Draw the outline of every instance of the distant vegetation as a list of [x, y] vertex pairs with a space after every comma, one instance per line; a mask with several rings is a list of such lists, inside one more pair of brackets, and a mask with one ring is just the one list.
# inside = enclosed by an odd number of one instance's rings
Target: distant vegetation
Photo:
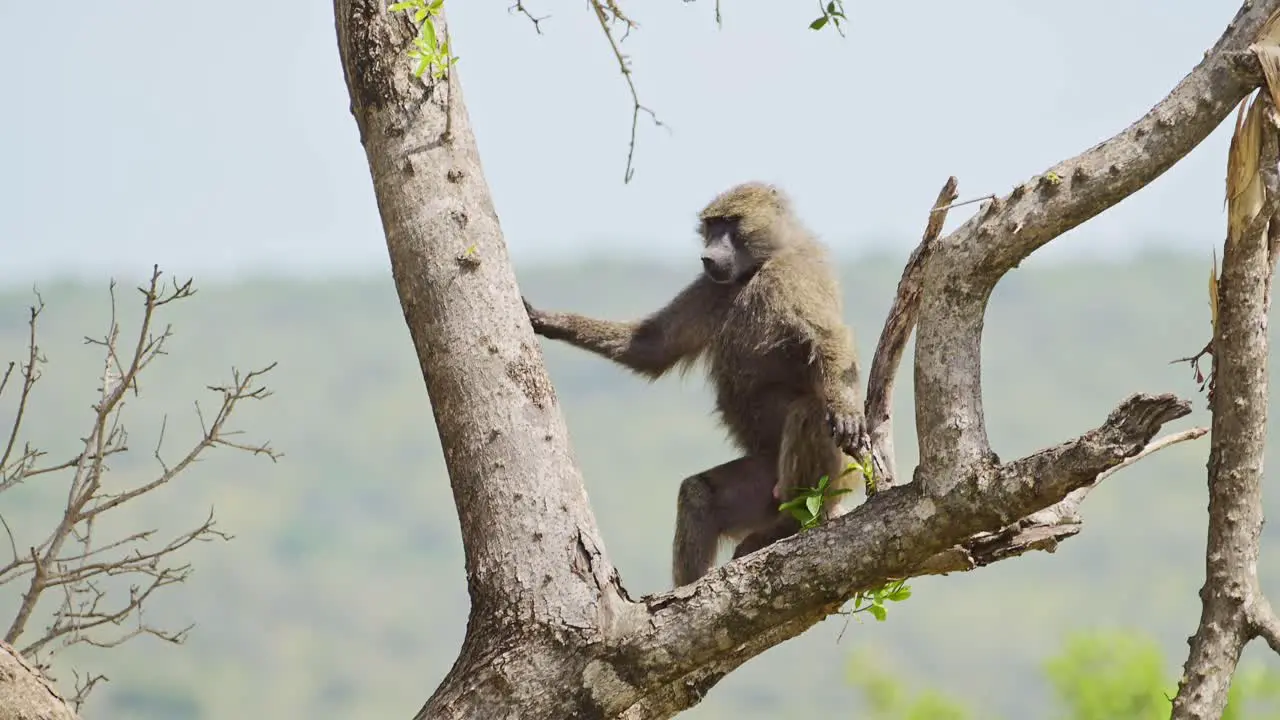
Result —
[[[1040, 711], [1038, 715], [1064, 720], [1163, 720], [1171, 715], [1171, 698], [1176, 691], [1176, 680], [1168, 671], [1168, 664], [1156, 642], [1144, 635], [1120, 631], [1078, 633], [1068, 637], [1062, 650], [1043, 664], [1043, 672], [1052, 689], [1049, 712]], [[974, 710], [975, 705], [930, 690], [914, 691], [891, 669], [881, 668], [867, 652], [860, 652], [850, 664], [850, 679], [865, 701], [868, 720], [975, 720], [989, 715]], [[1270, 667], [1253, 667], [1236, 674], [1222, 720], [1274, 720], [1280, 717], [1280, 671]]]
[[[192, 402], [231, 370], [280, 362], [270, 377], [273, 398], [244, 409], [236, 424], [285, 454], [274, 466], [217, 450], [174, 485], [122, 513], [112, 531], [200, 522], [211, 507], [234, 541], [192, 548], [195, 576], [157, 601], [151, 618], [174, 626], [197, 623], [185, 648], [141, 638], [118, 650], [83, 649], [65, 658], [109, 675], [86, 708], [91, 718], [128, 720], [258, 717], [411, 717], [448, 669], [462, 636], [468, 606], [456, 519], [426, 393], [389, 277], [292, 281], [262, 279], [214, 287], [195, 279], [199, 294], [172, 310], [175, 335], [133, 399], [132, 445], [140, 449], [113, 462], [112, 473], [131, 478], [152, 471], [151, 451], [163, 413], [169, 413], [166, 438], [197, 427]], [[1154, 638], [1150, 651], [1140, 647], [1144, 677], [1171, 687], [1198, 615], [1205, 527], [1207, 439], [1175, 447], [1114, 476], [1084, 504], [1085, 531], [1059, 548], [963, 575], [912, 580], [913, 595], [882, 623], [849, 621], [837, 617], [751, 662], [716, 687], [688, 718], [857, 717], [871, 710], [857, 660], [869, 652], [902, 688], [927, 689], [975, 718], [1093, 718], [1062, 698], [1063, 671], [1043, 670], [1053, 656], [1084, 652], [1065, 640], [1074, 632], [1114, 631]], [[1209, 420], [1188, 368], [1168, 361], [1198, 350], [1209, 336], [1205, 257], [1145, 255], [1130, 262], [1054, 265], [1030, 260], [997, 288], [987, 320], [983, 359], [990, 433], [995, 449], [1006, 459], [1062, 440], [1101, 422], [1120, 399], [1134, 391], [1175, 392], [1192, 399], [1197, 412], [1170, 431]], [[684, 476], [729, 458], [729, 446], [712, 419], [709, 392], [697, 375], [648, 383], [585, 353], [543, 344], [608, 548], [633, 596], [666, 587], [676, 487]], [[97, 386], [99, 357], [81, 341], [107, 324], [105, 279], [92, 285], [43, 282], [46, 373], [29, 418], [33, 438], [52, 450], [73, 445]], [[651, 310], [698, 269], [596, 262], [575, 267], [519, 268], [522, 290], [540, 306], [623, 318]], [[868, 357], [889, 304], [903, 257], [872, 259], [844, 269], [846, 312]], [[0, 509], [25, 546], [36, 510], [58, 503], [65, 488], [35, 484], [6, 493]], [[0, 290], [0, 356], [16, 358], [23, 348], [28, 286]], [[910, 468], [915, 452], [909, 357], [897, 404], [900, 463]], [[1273, 522], [1265, 530], [1262, 573], [1269, 592], [1279, 592], [1280, 536]], [[1280, 669], [1280, 661], [1258, 645], [1246, 652], [1245, 667]], [[0, 586], [0, 611], [17, 605], [17, 588]], [[119, 281], [126, 289], [144, 280], [149, 267]], [[1268, 494], [1269, 515], [1280, 513], [1280, 494]]]

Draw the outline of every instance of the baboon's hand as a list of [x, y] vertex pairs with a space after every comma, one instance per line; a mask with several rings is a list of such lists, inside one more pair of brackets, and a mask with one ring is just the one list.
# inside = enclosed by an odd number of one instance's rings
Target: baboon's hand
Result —
[[842, 451], [851, 457], [860, 459], [864, 452], [870, 451], [870, 442], [865, 423], [864, 415], [853, 406], [842, 403], [834, 403], [828, 409], [827, 422], [833, 438]]

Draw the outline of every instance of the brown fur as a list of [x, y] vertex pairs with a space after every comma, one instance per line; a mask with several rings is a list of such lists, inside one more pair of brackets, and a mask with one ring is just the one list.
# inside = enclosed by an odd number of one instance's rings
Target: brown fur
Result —
[[[735, 558], [797, 532], [797, 523], [777, 507], [798, 486], [814, 486], [822, 475], [830, 476], [832, 489], [852, 487], [854, 476], [841, 477], [846, 455], [865, 443], [858, 366], [852, 333], [843, 323], [838, 285], [823, 247], [799, 222], [784, 195], [770, 185], [747, 182], [718, 195], [699, 215], [706, 271], [657, 312], [637, 322], [612, 322], [569, 313], [542, 312], [526, 304], [535, 332], [602, 355], [654, 380], [678, 365], [684, 371], [702, 358], [713, 383], [718, 414], [743, 457], [684, 479], [679, 492], [673, 554], [673, 577], [676, 587], [693, 581], [711, 569], [719, 538], [738, 540]], [[828, 517], [842, 513], [833, 499], [824, 512]]]

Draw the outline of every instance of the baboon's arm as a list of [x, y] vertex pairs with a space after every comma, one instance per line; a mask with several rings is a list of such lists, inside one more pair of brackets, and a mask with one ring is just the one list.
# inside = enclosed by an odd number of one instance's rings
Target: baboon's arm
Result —
[[526, 304], [535, 332], [550, 339], [560, 340], [614, 361], [651, 378], [657, 378], [679, 363], [692, 364], [705, 348], [711, 335], [722, 321], [725, 304], [723, 290], [701, 275], [659, 311], [638, 321], [626, 322], [607, 321], [572, 313], [539, 311]]
[[810, 335], [811, 353], [817, 372], [819, 389], [826, 403], [828, 423], [833, 437], [845, 453], [857, 458], [867, 447], [866, 428], [858, 362], [851, 332], [841, 323], [829, 327], [819, 328]]
[[815, 349], [823, 391], [830, 405], [834, 399], [842, 397], [852, 402], [861, 410], [860, 371], [855, 352], [851, 333], [845, 328], [841, 327], [816, 334]]

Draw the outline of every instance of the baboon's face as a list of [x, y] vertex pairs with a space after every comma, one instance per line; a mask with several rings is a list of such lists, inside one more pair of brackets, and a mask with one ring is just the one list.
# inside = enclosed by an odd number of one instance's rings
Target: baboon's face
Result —
[[738, 230], [738, 221], [733, 218], [708, 218], [703, 225], [704, 250], [701, 256], [704, 272], [712, 281], [719, 283], [730, 283], [745, 280], [756, 267], [756, 263]]

